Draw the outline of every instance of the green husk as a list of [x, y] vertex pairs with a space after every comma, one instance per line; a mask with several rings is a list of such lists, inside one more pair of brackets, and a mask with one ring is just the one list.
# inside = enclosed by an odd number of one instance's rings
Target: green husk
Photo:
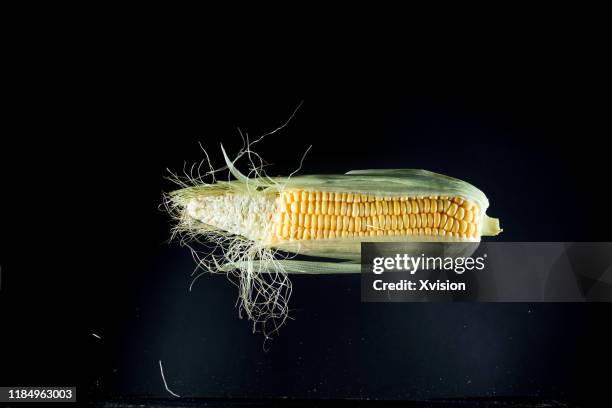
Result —
[[[361, 269], [361, 265], [359, 263], [351, 262], [334, 262], [316, 261], [310, 260], [306, 261], [302, 260], [292, 260], [278, 260], [275, 266], [284, 273], [291, 274], [305, 274], [310, 275], [333, 274], [351, 274], [360, 273]], [[248, 265], [244, 263], [225, 264], [223, 270], [228, 271], [235, 268], [244, 268]], [[260, 270], [260, 261], [256, 260], [252, 262], [253, 269]]]

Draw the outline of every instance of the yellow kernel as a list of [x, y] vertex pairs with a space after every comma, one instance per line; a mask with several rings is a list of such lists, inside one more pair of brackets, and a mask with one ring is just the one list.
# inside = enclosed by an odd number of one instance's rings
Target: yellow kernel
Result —
[[416, 200], [411, 200], [411, 209], [413, 214], [417, 214], [419, 212], [419, 208]]
[[376, 201], [374, 206], [372, 208], [372, 215], [378, 215], [382, 214], [382, 205], [380, 201]]
[[327, 215], [324, 215], [324, 227], [327, 231], [330, 227], [331, 221], [331, 216]]
[[372, 225], [373, 229], [378, 229], [380, 228], [377, 216], [373, 216], [372, 219]]
[[318, 229], [322, 229], [324, 226], [324, 216], [320, 214], [317, 217], [317, 227]]
[[447, 221], [448, 217], [446, 214], [442, 214], [441, 217], [439, 225], [440, 228], [444, 228], [445, 225]]
[[401, 211], [401, 209], [400, 202], [396, 200], [396, 201], [393, 202], [393, 214], [397, 216], [398, 215], [400, 215]]
[[453, 233], [458, 233], [459, 231], [460, 226], [460, 222], [455, 220], [453, 223], [452, 230]]
[[342, 203], [341, 201], [340, 214], [341, 215], [343, 216], [347, 214], [347, 205], [345, 201], [343, 201]]
[[385, 216], [383, 215], [379, 215], [378, 218], [379, 228], [382, 230], [386, 229], [385, 228]]
[[454, 219], [452, 217], [448, 217], [447, 221], [444, 227], [444, 229], [448, 232], [452, 230]]
[[462, 221], [465, 216], [465, 209], [462, 207], [460, 207], [455, 215], [455, 218]]
[[424, 202], [422, 198], [417, 198], [417, 203], [419, 211], [420, 212], [424, 212]]
[[467, 210], [465, 214], [464, 220], [469, 223], [471, 223], [474, 219], [474, 215], [472, 211], [468, 210]]
[[437, 204], [437, 200], [435, 199], [431, 199], [430, 204], [430, 209], [432, 213], [436, 213], [438, 211]]
[[449, 200], [444, 200], [444, 207], [443, 211], [446, 213], [447, 213], [450, 207], [451, 203]]
[[436, 228], [440, 227], [441, 217], [440, 213], [437, 212], [432, 215], [434, 215], [434, 219], [433, 226]]

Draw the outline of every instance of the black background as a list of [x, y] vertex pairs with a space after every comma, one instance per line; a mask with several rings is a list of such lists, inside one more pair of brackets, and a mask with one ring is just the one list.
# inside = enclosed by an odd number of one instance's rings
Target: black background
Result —
[[549, 47], [514, 53], [484, 54], [477, 60], [460, 50], [435, 61], [425, 57], [402, 64], [378, 59], [371, 70], [361, 59], [341, 67], [326, 60], [300, 60], [288, 65], [281, 58], [252, 61], [247, 55], [227, 69], [222, 57], [189, 54], [171, 44], [135, 45], [106, 49], [98, 39], [85, 46], [56, 51], [43, 45], [33, 51], [37, 64], [23, 66], [22, 90], [12, 103], [17, 124], [1, 142], [3, 192], [0, 309], [0, 385], [77, 385], [81, 396], [100, 398], [131, 395], [166, 396], [157, 362], [162, 359], [170, 388], [186, 396], [409, 399], [474, 396], [526, 395], [565, 398], [605, 396], [608, 379], [597, 372], [610, 366], [609, 304], [360, 304], [359, 277], [295, 277], [291, 320], [264, 353], [262, 335], [251, 333], [249, 322], [237, 319], [235, 288], [222, 276], [205, 276], [187, 293], [194, 264], [187, 250], [169, 242], [169, 219], [159, 208], [162, 192], [175, 188], [164, 178], [169, 170], [204, 158], [197, 142], [202, 142], [215, 164], [221, 165], [220, 142], [232, 153], [241, 145], [237, 127], [255, 137], [282, 124], [302, 100], [303, 104], [286, 128], [262, 142], [258, 149], [272, 165], [267, 173], [284, 175], [296, 168], [305, 149], [312, 144], [301, 173], [336, 173], [361, 168], [424, 168], [464, 179], [485, 191], [491, 203], [489, 213], [501, 219], [504, 241], [610, 241], [606, 194], [609, 166], [608, 133], [602, 125], [609, 114], [600, 97], [599, 66], [585, 47]]

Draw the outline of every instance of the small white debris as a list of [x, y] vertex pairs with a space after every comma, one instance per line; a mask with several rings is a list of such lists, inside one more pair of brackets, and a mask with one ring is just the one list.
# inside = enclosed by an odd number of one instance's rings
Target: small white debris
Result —
[[164, 375], [163, 368], [161, 360], [159, 360], [159, 365], [162, 379], [166, 390], [172, 395], [178, 398], [180, 398], [180, 395], [177, 394], [170, 390], [168, 386]]

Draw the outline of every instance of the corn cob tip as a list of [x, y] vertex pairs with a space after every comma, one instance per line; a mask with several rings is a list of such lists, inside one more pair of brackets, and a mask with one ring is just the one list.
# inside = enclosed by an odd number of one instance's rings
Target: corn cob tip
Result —
[[490, 217], [485, 215], [482, 222], [482, 231], [481, 236], [495, 236], [504, 231], [500, 227], [499, 219]]

